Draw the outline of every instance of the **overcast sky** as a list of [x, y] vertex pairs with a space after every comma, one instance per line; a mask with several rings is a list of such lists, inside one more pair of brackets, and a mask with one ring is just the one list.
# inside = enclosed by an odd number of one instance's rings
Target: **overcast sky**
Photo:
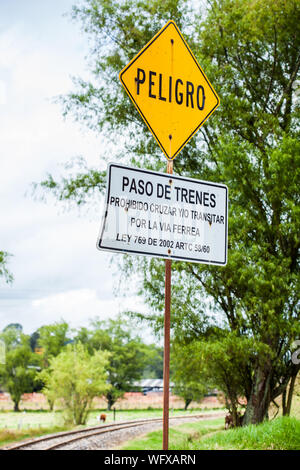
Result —
[[11, 286], [0, 284], [0, 331], [9, 323], [15, 322], [22, 323], [25, 333], [31, 333], [40, 326], [64, 319], [73, 327], [86, 326], [90, 318], [98, 316], [103, 319], [114, 316], [125, 309], [147, 310], [141, 299], [137, 298], [132, 290], [126, 299], [114, 295], [113, 287], [119, 279], [113, 273], [116, 269], [109, 265], [111, 255], [99, 252], [96, 248], [103, 208], [101, 198], [92, 212], [73, 210], [67, 211], [51, 197], [46, 204], [31, 197], [31, 183], [43, 180], [48, 172], [58, 175], [64, 173], [61, 165], [78, 155], [83, 155], [89, 164], [102, 168], [103, 164], [100, 159], [102, 139], [68, 119], [63, 119], [60, 105], [53, 102], [53, 97], [75, 89], [70, 78], [77, 75], [87, 79], [89, 74], [85, 58], [88, 53], [87, 37], [80, 33], [80, 25], [73, 22], [62, 14], [69, 12], [75, 0], [0, 0], [0, 249], [13, 254], [8, 265], [15, 279]]

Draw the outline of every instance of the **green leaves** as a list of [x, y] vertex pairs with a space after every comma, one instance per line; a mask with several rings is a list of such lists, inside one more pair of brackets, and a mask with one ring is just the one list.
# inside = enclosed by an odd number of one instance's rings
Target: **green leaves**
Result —
[[12, 273], [8, 270], [7, 266], [8, 258], [12, 255], [4, 251], [0, 251], [0, 280], [4, 280], [6, 283], [10, 283], [13, 281], [13, 277]]
[[42, 370], [41, 377], [45, 384], [44, 393], [52, 399], [61, 399], [65, 405], [66, 420], [70, 421], [74, 424], [85, 424], [90, 409], [92, 405], [92, 401], [95, 396], [104, 394], [108, 391], [109, 387], [106, 380], [107, 378], [106, 368], [109, 360], [109, 353], [102, 351], [95, 352], [91, 357], [82, 344], [79, 343], [75, 345], [68, 345], [58, 356], [51, 358], [49, 368]]
[[106, 172], [95, 169], [88, 169], [86, 163], [83, 158], [77, 158], [67, 165], [66, 170], [70, 171], [74, 168], [76, 169], [74, 173], [70, 173], [69, 177], [62, 177], [59, 181], [55, 181], [52, 175], [48, 174], [46, 179], [39, 184], [35, 183], [33, 185], [33, 189], [36, 194], [42, 190], [41, 199], [45, 200], [45, 192], [53, 194], [58, 201], [66, 201], [69, 203], [74, 203], [79, 206], [84, 204], [93, 197], [94, 193], [102, 192], [105, 187], [106, 176]]
[[111, 385], [105, 394], [110, 409], [113, 403], [127, 391], [131, 390], [135, 381], [140, 379], [149, 360], [148, 352], [146, 347], [142, 342], [139, 337], [132, 332], [132, 324], [127, 323], [125, 316], [122, 318], [112, 319], [105, 322], [97, 320], [91, 323], [91, 330], [81, 329], [77, 337], [75, 337], [75, 341], [83, 341], [91, 355], [95, 351], [109, 351], [108, 362], [106, 367], [107, 373], [107, 382]]
[[41, 348], [42, 358], [47, 366], [51, 357], [56, 357], [60, 353], [63, 348], [69, 341], [67, 334], [69, 329], [69, 325], [63, 321], [50, 325], [46, 325], [39, 328], [38, 332], [38, 336], [37, 345]]
[[37, 370], [40, 365], [40, 359], [36, 354], [32, 353], [30, 346], [29, 337], [23, 334], [21, 330], [18, 330], [13, 326], [8, 328], [1, 334], [0, 338], [4, 341], [6, 347], [5, 360], [3, 364], [0, 364], [0, 383], [7, 389], [10, 394], [15, 406], [15, 411], [19, 411], [19, 403], [24, 392], [25, 393], [29, 393], [34, 390], [35, 384], [35, 378], [37, 374]]

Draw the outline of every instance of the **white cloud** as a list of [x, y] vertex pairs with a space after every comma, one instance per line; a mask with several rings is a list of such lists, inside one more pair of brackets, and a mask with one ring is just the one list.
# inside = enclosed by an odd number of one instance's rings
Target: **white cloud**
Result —
[[7, 94], [6, 83], [2, 80], [0, 80], [0, 106], [3, 105], [5, 105], [7, 101]]
[[[45, 324], [55, 320], [58, 316], [73, 324], [73, 326], [78, 326], [78, 321], [81, 325], [84, 317], [88, 320], [88, 318], [97, 314], [107, 316], [109, 316], [111, 312], [107, 312], [107, 302], [103, 304], [97, 296], [96, 291], [91, 289], [78, 289], [55, 294], [49, 296], [34, 300], [32, 304], [39, 317], [45, 319]], [[103, 307], [105, 307], [106, 312], [103, 312]]]
[[12, 26], [10, 26], [0, 33], [0, 68], [9, 68], [13, 66], [18, 60], [24, 49], [24, 42], [21, 48], [18, 39], [20, 28], [19, 24], [15, 24]]
[[57, 321], [58, 318], [63, 319], [72, 325], [72, 327], [87, 326], [92, 318], [98, 317], [102, 320], [115, 317], [119, 314], [127, 310], [141, 311], [145, 312], [145, 307], [141, 302], [140, 298], [133, 296], [126, 298], [102, 299], [94, 289], [86, 289], [72, 290], [40, 298], [32, 301], [32, 305], [39, 319], [43, 319], [43, 323], [46, 324]]

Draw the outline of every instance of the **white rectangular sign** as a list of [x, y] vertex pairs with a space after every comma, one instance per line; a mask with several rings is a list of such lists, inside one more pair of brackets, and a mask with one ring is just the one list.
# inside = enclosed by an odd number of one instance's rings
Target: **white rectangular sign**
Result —
[[97, 247], [101, 250], [147, 255], [177, 260], [219, 265], [226, 265], [227, 259], [227, 233], [228, 189], [225, 185], [141, 169], [127, 167], [117, 164], [108, 164], [106, 206]]

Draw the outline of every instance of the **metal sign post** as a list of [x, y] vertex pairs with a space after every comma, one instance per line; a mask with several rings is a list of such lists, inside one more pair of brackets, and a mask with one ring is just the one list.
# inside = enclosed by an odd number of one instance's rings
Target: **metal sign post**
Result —
[[[164, 383], [163, 392], [163, 450], [168, 450], [169, 432], [169, 386], [170, 364], [170, 328], [171, 294], [171, 270], [172, 260], [165, 260], [165, 305], [164, 328], [164, 358], [163, 379]], [[167, 173], [172, 174], [173, 172], [173, 161], [168, 161], [167, 166]]]
[[170, 359], [170, 320], [171, 298], [171, 268], [172, 260], [165, 260], [165, 306], [164, 329], [164, 358], [163, 381], [164, 385], [163, 392], [163, 450], [168, 450], [169, 430], [169, 381]]

